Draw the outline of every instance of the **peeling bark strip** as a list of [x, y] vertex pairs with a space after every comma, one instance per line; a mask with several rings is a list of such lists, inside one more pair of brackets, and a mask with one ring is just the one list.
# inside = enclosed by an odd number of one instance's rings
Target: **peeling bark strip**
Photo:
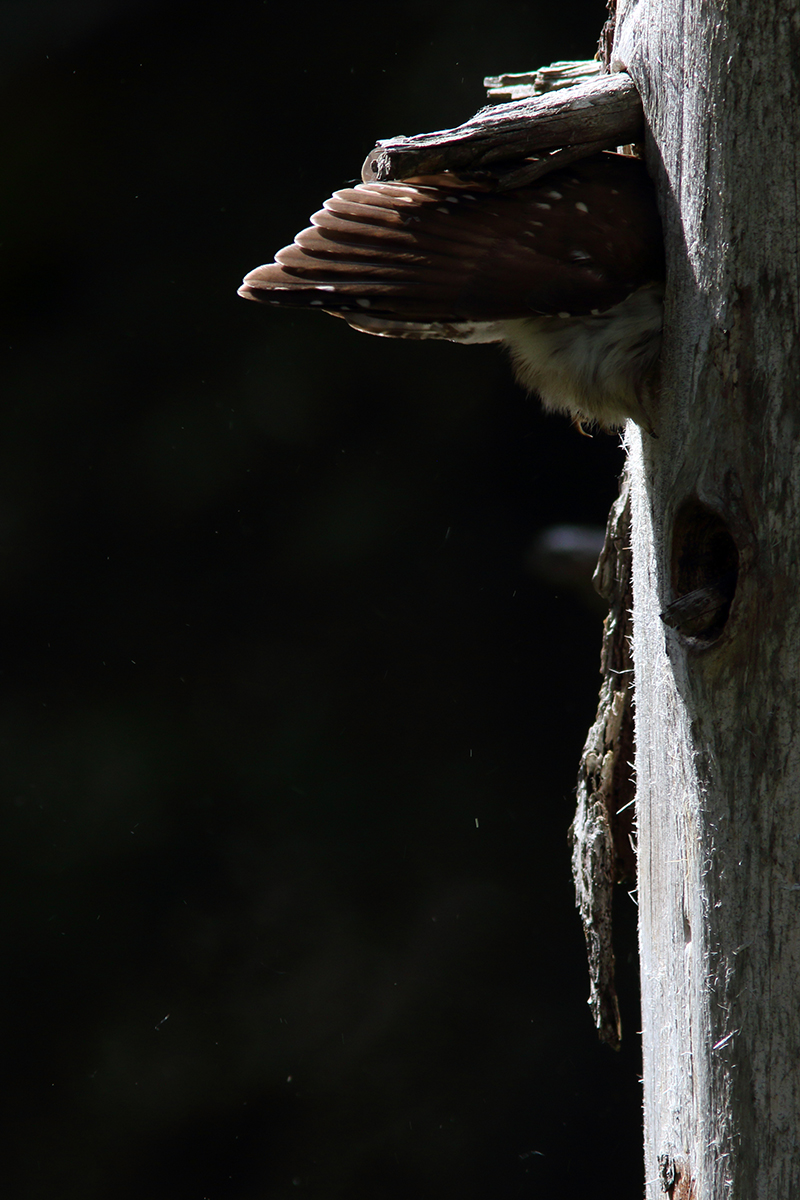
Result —
[[573, 87], [552, 91], [540, 96], [485, 108], [464, 124], [454, 129], [379, 141], [365, 162], [362, 174], [365, 181], [399, 180], [423, 174], [434, 174], [443, 170], [486, 169], [492, 165], [533, 155], [545, 155], [554, 149], [581, 146], [581, 156], [638, 140], [642, 131], [642, 107], [637, 91], [628, 75], [621, 73], [600, 76]]
[[550, 91], [571, 87], [597, 77], [603, 70], [601, 63], [595, 60], [557, 62], [530, 72], [509, 74], [484, 78], [483, 83], [490, 101], [500, 103], [519, 100], [541, 95]]
[[632, 777], [633, 727], [631, 706], [632, 670], [630, 643], [631, 574], [629, 481], [626, 474], [621, 481], [620, 494], [609, 515], [605, 544], [595, 574], [595, 585], [611, 607], [605, 622], [601, 659], [602, 683], [596, 719], [587, 737], [579, 769], [576, 814], [570, 830], [576, 899], [585, 933], [590, 975], [590, 1006], [600, 1039], [618, 1049], [622, 1030], [615, 982], [615, 962], [612, 937], [612, 907], [614, 886], [622, 879], [635, 877], [635, 855], [632, 844], [634, 786]]

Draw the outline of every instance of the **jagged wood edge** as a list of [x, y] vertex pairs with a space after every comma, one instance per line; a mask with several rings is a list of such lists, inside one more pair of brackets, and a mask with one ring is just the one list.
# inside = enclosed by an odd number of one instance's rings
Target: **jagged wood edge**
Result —
[[510, 74], [484, 78], [483, 82], [489, 100], [497, 103], [514, 101], [577, 85], [604, 72], [603, 66], [597, 58], [590, 60], [572, 60], [553, 63], [530, 72]]

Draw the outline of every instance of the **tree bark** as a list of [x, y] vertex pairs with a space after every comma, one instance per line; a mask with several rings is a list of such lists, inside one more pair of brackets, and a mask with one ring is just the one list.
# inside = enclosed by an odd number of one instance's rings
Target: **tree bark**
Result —
[[800, 447], [800, 211], [800, 10], [794, 0], [754, 0], [749, 5], [688, 0], [620, 0], [612, 67], [629, 71], [642, 96], [649, 133], [648, 159], [663, 201], [668, 281], [658, 439], [630, 427], [640, 934], [647, 1195], [699, 1200], [783, 1200], [800, 1195]]
[[[553, 149], [579, 145], [579, 154], [571, 157], [584, 156], [639, 137], [642, 126], [642, 107], [636, 90], [626, 75], [593, 77], [576, 86], [486, 108], [455, 129], [420, 134], [412, 137], [400, 136], [379, 141], [362, 168], [363, 181], [397, 180], [446, 170], [485, 169], [536, 154], [549, 154]], [[516, 172], [504, 182], [509, 186], [520, 186], [522, 181]], [[543, 174], [562, 163], [544, 162]]]

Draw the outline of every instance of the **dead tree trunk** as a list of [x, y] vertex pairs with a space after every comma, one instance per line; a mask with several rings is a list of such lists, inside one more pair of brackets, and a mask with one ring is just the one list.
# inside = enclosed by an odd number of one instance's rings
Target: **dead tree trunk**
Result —
[[800, 336], [800, 10], [795, 0], [718, 4], [699, 0], [620, 0], [612, 66], [629, 70], [642, 96], [650, 137], [647, 156], [663, 200], [668, 272], [662, 390], [657, 441], [637, 428], [629, 434], [633, 532], [635, 706], [647, 1195], [697, 1200], [785, 1200], [800, 1195]]

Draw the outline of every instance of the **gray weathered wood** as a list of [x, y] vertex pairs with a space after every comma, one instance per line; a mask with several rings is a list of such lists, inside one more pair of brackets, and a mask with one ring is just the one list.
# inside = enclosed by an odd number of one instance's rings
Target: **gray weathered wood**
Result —
[[642, 109], [636, 89], [624, 74], [601, 76], [579, 85], [532, 98], [486, 108], [464, 124], [454, 129], [381, 140], [365, 162], [365, 178], [372, 180], [400, 179], [447, 170], [487, 168], [493, 164], [580, 143], [582, 154], [636, 140], [642, 129]]
[[[663, 199], [668, 266], [662, 392], [656, 441], [635, 427], [628, 433], [631, 476], [640, 926], [647, 1196], [700, 1200], [787, 1200], [800, 1194], [800, 340], [800, 10], [795, 0], [751, 0], [750, 4], [709, 4], [703, 0], [620, 0], [613, 64], [629, 71], [639, 87], [652, 136], [647, 153]], [[682, 596], [705, 586], [723, 596], [708, 626], [670, 628], [659, 614]], [[738, 555], [738, 575], [729, 612], [723, 581]]]

